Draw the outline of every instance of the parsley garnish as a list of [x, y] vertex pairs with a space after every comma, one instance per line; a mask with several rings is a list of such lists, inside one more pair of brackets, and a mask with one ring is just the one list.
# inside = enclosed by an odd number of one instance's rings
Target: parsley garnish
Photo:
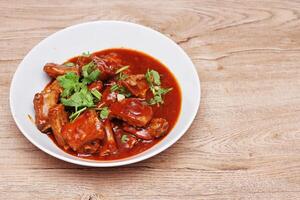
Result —
[[128, 75], [123, 73], [123, 71], [127, 70], [129, 67], [129, 65], [125, 66], [124, 66], [119, 69], [114, 73], [117, 75], [118, 75], [117, 80], [123, 80], [127, 78], [128, 76]]
[[98, 101], [101, 100], [102, 94], [96, 89], [92, 89], [91, 92], [97, 99]]
[[72, 67], [76, 65], [72, 62], [66, 62], [68, 63], [64, 63], [63, 65], [68, 67]]
[[74, 108], [85, 107], [90, 107], [94, 106], [94, 99], [91, 93], [88, 89], [86, 85], [81, 85], [81, 89], [77, 92], [76, 92], [69, 97], [70, 98], [65, 98], [63, 97], [60, 99], [62, 104], [64, 104], [65, 106], [76, 107]]
[[103, 107], [102, 109], [101, 107], [100, 116], [101, 119], [106, 119], [108, 117], [110, 110], [109, 111], [108, 107]]
[[145, 77], [147, 81], [150, 85], [151, 86], [153, 86], [155, 83], [155, 85], [159, 85], [161, 84], [160, 80], [160, 76], [158, 72], [154, 70], [150, 70], [148, 69], [145, 75]]
[[88, 84], [98, 79], [98, 78], [100, 74], [100, 70], [96, 68], [96, 66], [94, 62], [92, 60], [91, 62], [87, 64], [82, 67], [82, 74], [84, 78], [83, 78], [82, 82], [86, 83], [87, 84]]
[[89, 51], [85, 52], [84, 53], [83, 51], [82, 56], [87, 57], [89, 57], [91, 55]]
[[124, 66], [118, 69], [115, 73], [116, 74], [117, 74], [124, 71], [125, 69], [126, 71], [129, 67], [129, 65], [125, 66]]
[[122, 94], [126, 97], [130, 97], [131, 95], [131, 94], [124, 86], [120, 86], [117, 84], [115, 84], [111, 86], [110, 91], [112, 92], [116, 92], [120, 94]]
[[95, 90], [89, 91], [87, 84], [90, 82], [86, 80], [88, 76], [90, 80], [94, 80], [91, 74], [93, 74], [89, 71], [88, 67], [86, 67], [83, 73], [87, 73], [84, 78], [80, 81], [80, 77], [76, 74], [73, 72], [66, 73], [66, 74], [58, 77], [57, 79], [60, 85], [63, 89], [60, 100], [62, 104], [69, 107], [73, 107], [75, 111], [74, 112], [69, 118], [73, 120], [79, 116], [86, 108], [92, 107], [94, 106], [94, 102], [99, 101], [101, 98], [101, 94], [99, 91]]
[[147, 81], [151, 91], [153, 95], [153, 98], [150, 99], [148, 103], [151, 105], [155, 105], [156, 103], [159, 107], [159, 104], [163, 104], [164, 103], [163, 99], [163, 95], [164, 95], [172, 90], [174, 88], [163, 88], [159, 85], [161, 85], [160, 76], [158, 72], [154, 70], [150, 70], [148, 69], [145, 75], [145, 77]]
[[159, 86], [154, 86], [151, 90], [154, 96], [154, 97], [149, 100], [149, 104], [152, 105], [159, 104], [163, 104], [164, 102], [162, 96], [171, 91], [174, 88], [162, 88]]
[[124, 80], [129, 77], [127, 76], [129, 75], [122, 73], [124, 72], [120, 72], [118, 77], [116, 78], [119, 80]]
[[61, 94], [62, 97], [67, 97], [74, 93], [79, 91], [80, 90], [82, 85], [79, 81], [79, 76], [77, 75], [73, 72], [70, 72], [62, 76], [57, 77], [57, 79], [59, 82], [60, 86], [64, 89], [62, 93]]
[[81, 113], [85, 110], [86, 110], [87, 107], [85, 107], [73, 113], [69, 116], [69, 118], [71, 121], [71, 122], [78, 118]]
[[128, 136], [124, 134], [123, 136], [122, 134], [121, 141], [123, 143], [125, 143], [129, 141], [129, 140]]
[[117, 91], [120, 87], [119, 85], [115, 84], [111, 86], [110, 91], [113, 92]]

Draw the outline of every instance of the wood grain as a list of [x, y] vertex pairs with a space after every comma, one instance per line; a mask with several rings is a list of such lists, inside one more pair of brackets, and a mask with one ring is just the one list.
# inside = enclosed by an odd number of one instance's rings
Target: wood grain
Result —
[[[108, 200], [125, 199], [168, 199], [300, 199], [300, 1], [274, 0], [258, 1], [199, 1], [195, 0], [173, 1], [98, 1], [94, 0], [82, 1], [32, 1], [2, 1], [0, 3], [0, 138], [0, 199], [37, 199], [41, 200], [64, 199], [104, 199]], [[88, 21], [109, 19], [131, 21], [151, 27], [169, 36], [181, 46], [192, 59], [197, 68], [201, 81], [202, 99], [199, 112], [189, 131], [173, 146], [159, 155], [145, 161], [124, 167], [100, 169], [76, 166], [56, 159], [44, 153], [27, 141], [17, 128], [11, 116], [9, 108], [9, 89], [11, 78], [19, 63], [29, 50], [41, 40], [60, 29], [75, 24]]]

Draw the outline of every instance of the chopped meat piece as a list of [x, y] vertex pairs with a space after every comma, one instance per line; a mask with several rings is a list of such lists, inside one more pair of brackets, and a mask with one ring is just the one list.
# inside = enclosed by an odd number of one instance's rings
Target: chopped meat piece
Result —
[[88, 56], [80, 56], [77, 58], [76, 65], [78, 65], [80, 69], [85, 65], [91, 62], [93, 60]]
[[132, 149], [137, 142], [137, 138], [130, 134], [123, 134], [121, 138], [121, 143], [123, 148], [128, 149]]
[[149, 87], [144, 75], [142, 74], [138, 74], [136, 75], [129, 75], [125, 80], [121, 81], [121, 84], [129, 90], [133, 95], [137, 97], [144, 98], [146, 97], [146, 93], [149, 88]]
[[75, 66], [73, 67], [69, 67], [64, 65], [60, 65], [53, 63], [48, 63], [44, 66], [44, 70], [50, 77], [55, 78], [61, 75], [63, 75], [69, 72], [73, 72], [77, 74], [78, 76], [79, 74], [79, 68]]
[[117, 93], [115, 92], [111, 92], [110, 86], [109, 86], [105, 88], [102, 94], [102, 96], [101, 101], [98, 103], [97, 107], [109, 106], [113, 103], [117, 101]]
[[139, 99], [135, 98], [127, 98], [129, 99], [124, 99], [121, 101], [113, 103], [110, 107], [111, 115], [120, 119], [121, 119], [131, 125], [141, 127], [145, 126], [151, 119], [153, 115], [153, 112], [151, 106], [145, 104], [140, 101]]
[[139, 128], [127, 125], [128, 124], [124, 124], [123, 129], [123, 130], [132, 134], [141, 139], [146, 140], [151, 140], [151, 139], [160, 137], [166, 133], [168, 129], [169, 125], [167, 121], [165, 119], [161, 118], [153, 118], [150, 122], [146, 127], [147, 128]]
[[48, 116], [49, 116], [49, 121], [52, 131], [59, 146], [63, 147], [64, 149], [68, 149], [68, 146], [65, 141], [61, 133], [63, 126], [68, 123], [68, 116], [65, 110], [65, 108], [61, 103], [50, 108]]
[[95, 140], [90, 142], [86, 144], [85, 144], [77, 150], [78, 153], [87, 154], [92, 154], [98, 152], [101, 145], [100, 142], [100, 140]]
[[131, 126], [127, 126], [129, 125], [123, 127], [124, 132], [125, 131], [132, 134], [141, 139], [146, 140], [151, 140], [152, 138], [152, 137], [147, 130], [148, 129], [142, 128], [138, 128]]
[[136, 137], [129, 133], [125, 132], [121, 129], [119, 129], [115, 132], [116, 134], [116, 135], [119, 147], [120, 148], [124, 149], [129, 150], [133, 148], [135, 144], [137, 144], [138, 141]]
[[104, 128], [106, 133], [106, 137], [104, 142], [104, 146], [102, 147], [100, 155], [103, 156], [116, 153], [118, 149], [117, 148], [116, 142], [114, 137], [114, 133], [109, 119], [106, 119], [104, 122]]
[[118, 127], [114, 127], [113, 129], [115, 134], [117, 143], [119, 148], [121, 152], [123, 149], [128, 150], [132, 149], [134, 146], [138, 141], [136, 137], [129, 133], [125, 132], [121, 129]]
[[104, 131], [102, 122], [98, 119], [97, 114], [95, 110], [87, 110], [71, 123], [67, 123], [63, 128], [62, 134], [71, 148], [75, 151], [79, 152], [80, 153], [95, 153], [98, 149], [93, 148], [89, 148], [89, 152], [83, 152], [81, 151], [86, 149], [84, 145], [89, 144], [93, 145], [94, 146], [99, 146], [93, 144], [98, 142], [98, 140], [102, 140], [103, 139], [105, 134]]
[[88, 85], [88, 89], [91, 90], [95, 89], [99, 91], [100, 93], [103, 87], [103, 83], [99, 80], [97, 81], [95, 81]]
[[166, 133], [168, 129], [169, 125], [167, 121], [168, 120], [166, 120], [162, 118], [155, 118], [151, 120], [147, 127], [147, 129], [150, 135], [156, 138], [160, 137]]
[[38, 129], [42, 132], [47, 132], [50, 128], [50, 126], [48, 116], [49, 109], [57, 104], [61, 90], [61, 89], [58, 82], [57, 81], [53, 81], [52, 83], [45, 88], [42, 92], [35, 94], [33, 102], [34, 106], [35, 114], [35, 122], [37, 126]]
[[121, 61], [121, 59], [115, 54], [112, 53], [107, 55], [99, 57], [97, 56], [92, 56], [92, 59], [98, 68], [101, 72], [100, 79], [102, 80], [106, 80], [111, 77], [115, 75], [116, 70], [117, 70], [122, 66]]

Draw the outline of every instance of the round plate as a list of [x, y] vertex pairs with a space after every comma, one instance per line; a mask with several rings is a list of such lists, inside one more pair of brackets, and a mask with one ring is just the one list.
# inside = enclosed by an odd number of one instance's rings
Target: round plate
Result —
[[[161, 152], [176, 142], [188, 129], [196, 115], [200, 102], [200, 82], [195, 68], [192, 62], [185, 52], [175, 43], [170, 39], [162, 34], [152, 29], [132, 23], [119, 21], [95, 21], [81, 24], [69, 27], [53, 34], [42, 41], [31, 50], [25, 57], [18, 67], [13, 78], [10, 90], [10, 106], [13, 117], [17, 125], [26, 138], [43, 151], [59, 159], [72, 163], [86, 166], [103, 167], [119, 166], [137, 162], [151, 157]], [[89, 160], [73, 156], [66, 153], [59, 148], [44, 134], [40, 132], [27, 115], [34, 116], [33, 102], [33, 98], [36, 93], [42, 90], [49, 81], [49, 79], [43, 71], [44, 64], [48, 62], [61, 63], [72, 57], [88, 51], [92, 52], [110, 48], [123, 48], [121, 47], [133, 49], [147, 53], [166, 65], [175, 76], [178, 82], [182, 92], [182, 101], [181, 112], [178, 120], [175, 126], [167, 136], [160, 142], [144, 152], [134, 156], [119, 160], [105, 161], [101, 161]]]

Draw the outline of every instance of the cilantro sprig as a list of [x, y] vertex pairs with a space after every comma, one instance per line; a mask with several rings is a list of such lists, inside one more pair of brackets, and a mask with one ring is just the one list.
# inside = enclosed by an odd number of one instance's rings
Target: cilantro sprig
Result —
[[123, 143], [125, 143], [129, 141], [129, 139], [127, 135], [125, 133], [123, 136], [122, 134], [121, 141]]
[[120, 73], [128, 69], [129, 67], [129, 65], [125, 65], [127, 66], [124, 66], [118, 69], [115, 73], [116, 74]]
[[98, 91], [93, 91], [95, 90], [90, 91], [86, 85], [98, 79], [100, 72], [98, 69], [94, 69], [92, 64], [89, 63], [83, 67], [82, 71], [83, 75], [82, 80], [76, 73], [72, 72], [67, 73], [64, 75], [57, 77], [58, 82], [63, 89], [60, 100], [63, 105], [74, 108], [74, 112], [69, 117], [71, 121], [75, 120], [85, 109], [95, 106], [95, 102], [99, 101], [101, 98], [101, 93]]
[[64, 75], [57, 77], [57, 79], [61, 87], [64, 89], [62, 93], [61, 92], [61, 97], [68, 97], [72, 95], [74, 93], [79, 92], [80, 88], [81, 90], [82, 85], [79, 81], [79, 76], [77, 75], [73, 72], [69, 72]]
[[115, 84], [111, 86], [110, 91], [113, 92], [117, 92], [118, 94], [122, 94], [126, 97], [130, 97], [131, 95], [131, 93], [123, 86], [117, 85], [119, 84]]
[[128, 76], [128, 75], [123, 72], [129, 68], [131, 66], [127, 65], [125, 66], [124, 66], [118, 69], [115, 73], [117, 76], [117, 80], [124, 80], [129, 77]]
[[108, 118], [110, 111], [108, 108], [109, 107], [104, 107], [100, 109], [100, 118], [103, 119], [104, 119]]
[[91, 62], [87, 64], [82, 67], [82, 74], [84, 78], [83, 77], [82, 82], [88, 84], [96, 80], [97, 80], [97, 79], [100, 75], [100, 70], [96, 68], [96, 66], [94, 62], [92, 60]]
[[85, 107], [73, 113], [69, 116], [69, 118], [71, 122], [78, 118], [81, 113], [87, 109], [87, 107]]
[[150, 99], [148, 103], [151, 105], [155, 105], [155, 104], [159, 106], [159, 105], [164, 103], [163, 96], [172, 90], [174, 88], [163, 88], [161, 87], [161, 83], [160, 76], [158, 72], [154, 70], [150, 70], [148, 69], [145, 75], [145, 77], [147, 81], [151, 91], [153, 95], [153, 98]]
[[82, 55], [82, 56], [87, 57], [88, 57], [92, 54], [88, 51], [87, 52], [83, 52]]
[[90, 107], [94, 106], [94, 98], [92, 94], [88, 89], [86, 85], [82, 85], [81, 83], [81, 87], [79, 91], [72, 94], [69, 98], [65, 98], [63, 97], [60, 99], [62, 104], [66, 106], [73, 107], [75, 107], [75, 109], [82, 107]]
[[64, 66], [71, 67], [75, 66], [76, 65], [72, 62], [67, 62], [63, 64]]

